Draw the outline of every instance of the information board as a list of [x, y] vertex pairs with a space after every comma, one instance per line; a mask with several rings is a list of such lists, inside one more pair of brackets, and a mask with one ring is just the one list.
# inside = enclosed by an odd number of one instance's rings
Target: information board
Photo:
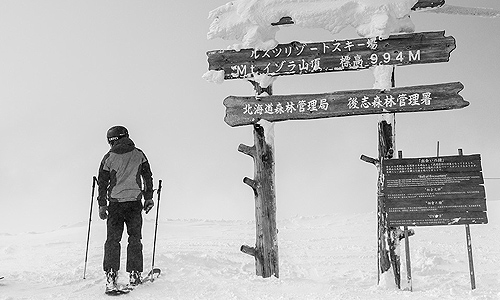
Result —
[[384, 178], [384, 186], [383, 190], [387, 215], [389, 226], [422, 226], [472, 224], [482, 224], [487, 223], [486, 202], [480, 155], [468, 155], [398, 159], [385, 160], [382, 167]]

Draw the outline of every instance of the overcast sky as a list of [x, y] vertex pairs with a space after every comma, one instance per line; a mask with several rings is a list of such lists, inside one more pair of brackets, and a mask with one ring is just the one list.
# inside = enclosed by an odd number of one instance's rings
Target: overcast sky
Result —
[[[156, 188], [159, 179], [163, 180], [161, 219], [254, 219], [254, 199], [252, 190], [241, 181], [244, 176], [253, 178], [253, 163], [251, 158], [237, 151], [239, 143], [253, 145], [252, 127], [248, 126], [232, 128], [225, 124], [223, 100], [227, 95], [253, 95], [252, 85], [245, 81], [227, 81], [220, 85], [206, 82], [201, 76], [208, 70], [206, 51], [225, 48], [236, 41], [207, 40], [209, 11], [225, 4], [226, 0], [187, 1], [155, 0], [140, 1], [64, 0], [32, 1], [0, 1], [0, 192], [0, 232], [44, 231], [88, 220], [93, 175], [97, 175], [100, 160], [109, 149], [105, 137], [108, 128], [118, 124], [126, 126], [137, 146], [145, 152], [151, 164]], [[485, 178], [500, 177], [499, 101], [500, 67], [500, 19], [413, 13], [412, 18], [417, 31], [444, 31], [456, 39], [457, 48], [452, 52], [448, 63], [396, 67], [396, 86], [404, 86], [461, 81], [465, 87], [461, 94], [471, 105], [461, 110], [400, 114], [396, 116], [396, 147], [407, 157], [436, 156], [436, 143], [440, 140], [440, 155], [455, 155], [459, 147], [467, 154], [481, 153]], [[277, 219], [300, 215], [306, 216], [353, 212], [367, 212], [376, 210], [376, 168], [359, 160], [360, 154], [377, 157], [377, 115], [316, 120], [280, 122], [275, 127]], [[274, 94], [320, 93], [371, 88], [373, 83], [372, 71], [366, 71], [279, 77], [274, 84]], [[280, 30], [276, 37], [281, 44], [296, 40], [304, 42], [359, 38], [352, 28], [334, 36], [324, 30], [312, 30], [291, 26]], [[500, 9], [499, 0], [446, 0], [448, 4]], [[500, 181], [486, 179], [487, 200], [500, 200]], [[93, 222], [101, 222], [94, 212]]]

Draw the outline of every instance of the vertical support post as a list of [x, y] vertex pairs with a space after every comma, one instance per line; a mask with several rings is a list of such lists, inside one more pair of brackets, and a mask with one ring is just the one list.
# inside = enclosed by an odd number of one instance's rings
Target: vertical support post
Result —
[[[279, 278], [279, 270], [278, 249], [276, 219], [275, 173], [274, 146], [273, 136], [274, 134], [274, 125], [266, 121], [261, 121], [253, 126], [254, 142], [254, 147], [240, 145], [238, 150], [253, 157], [254, 161], [254, 179], [245, 178], [243, 181], [253, 189], [255, 198], [256, 234], [256, 244], [255, 248], [244, 245], [241, 247], [241, 251], [255, 257], [256, 265], [256, 274], [265, 278], [273, 276]], [[257, 95], [266, 92], [270, 95], [272, 94], [272, 85], [262, 88], [257, 82], [251, 81], [254, 86]]]
[[389, 153], [392, 149], [392, 125], [388, 123], [385, 120], [378, 123], [379, 148], [378, 159], [380, 163], [378, 167], [379, 177], [377, 188], [378, 202], [377, 206], [378, 228], [378, 242], [379, 276], [389, 270], [391, 266], [389, 255], [388, 242], [387, 244], [389, 234], [387, 226], [384, 196], [384, 185], [383, 164], [383, 160], [393, 155]]
[[[465, 224], [466, 241], [468, 253], [469, 267], [470, 278], [471, 284], [471, 289], [473, 290], [476, 288], [474, 266], [473, 261], [472, 244], [469, 224]], [[462, 149], [458, 149], [458, 152], [461, 157], [463, 153]]]
[[[405, 248], [406, 265], [407, 277], [407, 283], [409, 287], [409, 290], [412, 291], [412, 284], [411, 265], [410, 252], [409, 239], [408, 226], [404, 226], [404, 230]], [[402, 151], [398, 151], [398, 158], [402, 160], [403, 156]]]
[[408, 227], [404, 225], [405, 250], [406, 256], [407, 276], [407, 282], [409, 286], [409, 290], [412, 291], [412, 283], [411, 264], [410, 255], [409, 240]]
[[[378, 159], [380, 163], [378, 167], [379, 174], [378, 187], [378, 206], [377, 204], [378, 230], [378, 279], [380, 284], [380, 276], [389, 270], [392, 265], [394, 273], [395, 284], [400, 288], [400, 262], [399, 257], [395, 252], [399, 239], [396, 235], [395, 228], [389, 228], [386, 217], [387, 215], [385, 208], [384, 180], [383, 170], [384, 160], [393, 158], [395, 146], [395, 114], [384, 114], [378, 124]], [[395, 67], [392, 68], [391, 86], [395, 88]]]
[[471, 284], [471, 288], [473, 291], [476, 287], [475, 280], [475, 275], [473, 262], [472, 245], [471, 239], [470, 228], [469, 224], [465, 224], [466, 235], [466, 239], [468, 252], [469, 264], [469, 268]]

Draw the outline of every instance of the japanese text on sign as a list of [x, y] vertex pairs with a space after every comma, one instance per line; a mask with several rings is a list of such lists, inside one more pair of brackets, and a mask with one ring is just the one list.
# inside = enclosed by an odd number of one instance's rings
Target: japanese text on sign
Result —
[[[234, 78], [240, 78], [245, 77], [256, 72], [266, 74], [311, 73], [334, 70], [336, 71], [365, 69], [375, 65], [382, 65], [398, 63], [402, 64], [406, 62], [421, 61], [421, 50], [401, 50], [380, 53], [362, 54], [355, 52], [369, 50], [374, 51], [378, 49], [377, 38], [367, 38], [366, 42], [352, 41], [339, 41], [305, 44], [297, 42], [285, 45], [279, 45], [275, 48], [266, 51], [256, 50], [252, 51], [249, 59], [252, 61], [265, 60], [271, 60], [262, 66], [251, 63], [245, 63], [230, 65], [232, 71], [230, 76]], [[322, 61], [321, 55], [336, 54], [335, 59], [329, 57]], [[308, 59], [303, 58], [299, 59], [296, 58], [304, 55], [305, 51], [314, 58]]]
[[[349, 110], [372, 109], [381, 109], [394, 108], [408, 106], [430, 106], [432, 98], [430, 92], [422, 92], [424, 93], [404, 94], [400, 94], [397, 96], [389, 95], [381, 96], [377, 95], [373, 96], [349, 97], [346, 101], [346, 108]], [[243, 115], [272, 115], [302, 113], [312, 113], [322, 111], [328, 111], [330, 105], [330, 101], [336, 101], [325, 98], [319, 98], [307, 101], [303, 100], [295, 101], [271, 102], [253, 103], [247, 103], [243, 108]]]
[[275, 114], [286, 114], [284, 113], [292, 114], [297, 112], [300, 113], [313, 112], [321, 110], [327, 111], [329, 106], [327, 99], [315, 99], [308, 101], [302, 100], [295, 102], [293, 101], [289, 101], [285, 103], [277, 102], [278, 103], [269, 102], [271, 103], [266, 103], [246, 104], [243, 109], [243, 114], [254, 115], [261, 115], [266, 114], [270, 115]]
[[472, 168], [477, 167], [476, 163], [472, 161], [446, 162], [445, 162], [443, 158], [427, 158], [425, 159], [420, 159], [418, 164], [402, 165], [390, 165], [386, 166], [386, 174], [414, 173], [438, 172], [443, 171], [446, 169], [454, 170], [452, 169], [459, 169]]
[[391, 35], [387, 38], [362, 38], [350, 40], [304, 43], [295, 41], [287, 44], [278, 44], [275, 48], [267, 50], [246, 49], [232, 50], [216, 50], [207, 52], [209, 66], [209, 70], [218, 71], [224, 71], [224, 79], [241, 79], [253, 77], [257, 74], [266, 74], [270, 76], [277, 76], [307, 74], [368, 69], [374, 66], [383, 65], [406, 65], [447, 62], [451, 52], [455, 47], [455, 38], [444, 36], [444, 31], [439, 32], [429, 32]]
[[395, 107], [414, 106], [418, 106], [423, 105], [427, 106], [431, 105], [431, 100], [432, 100], [430, 92], [423, 92], [425, 93], [403, 94], [399, 94], [396, 98], [392, 95], [386, 95], [385, 97], [381, 97], [377, 95], [372, 98], [365, 96], [360, 98], [354, 97], [349, 98], [348, 105], [349, 109], [376, 108], [390, 108]]
[[355, 44], [351, 41], [336, 41], [308, 44], [295, 42], [287, 45], [279, 45], [275, 48], [266, 51], [256, 50], [252, 52], [252, 59], [273, 58], [285, 58], [299, 56], [304, 53], [305, 50], [313, 51], [320, 54], [324, 54], [338, 52], [350, 52], [354, 50], [364, 49], [368, 48], [375, 51], [378, 47], [377, 38], [368, 38], [366, 42], [358, 42]]
[[481, 175], [458, 175], [454, 176], [447, 174], [442, 174], [440, 175], [419, 175], [415, 177], [411, 178], [389, 179], [386, 180], [386, 187], [389, 188], [412, 187], [427, 186], [432, 186], [452, 184], [465, 184], [471, 181], [477, 180], [481, 180]]

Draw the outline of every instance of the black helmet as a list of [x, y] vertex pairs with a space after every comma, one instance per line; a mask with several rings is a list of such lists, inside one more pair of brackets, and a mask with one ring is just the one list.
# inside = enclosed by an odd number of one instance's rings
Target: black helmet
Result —
[[124, 137], [129, 137], [129, 135], [128, 131], [125, 127], [121, 126], [112, 126], [107, 132], [107, 139], [109, 144], [111, 145], [116, 141]]

